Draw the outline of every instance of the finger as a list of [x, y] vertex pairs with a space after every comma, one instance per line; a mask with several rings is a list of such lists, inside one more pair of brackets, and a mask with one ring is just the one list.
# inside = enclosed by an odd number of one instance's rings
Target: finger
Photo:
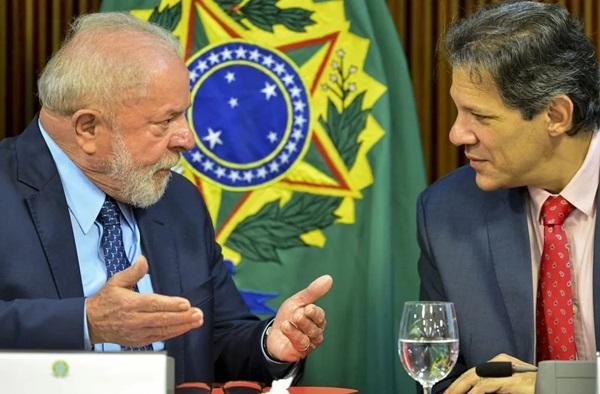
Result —
[[528, 363], [512, 356], [504, 353], [502, 353], [497, 355], [489, 361], [508, 361], [512, 362], [512, 364], [516, 366], [520, 366], [535, 367], [535, 365], [531, 364]]
[[504, 353], [499, 353], [501, 354], [498, 354], [488, 361], [517, 361], [522, 362], [519, 360], [509, 355]]
[[321, 307], [311, 304], [304, 307], [304, 315], [318, 326], [322, 328], [325, 328], [326, 321], [325, 316], [325, 311]]
[[160, 327], [178, 326], [185, 324], [195, 324], [202, 325], [203, 321], [203, 312], [197, 308], [191, 308], [187, 311], [183, 312], [165, 312], [139, 313], [135, 314], [133, 318], [135, 321], [135, 326], [140, 329], [146, 329]]
[[159, 294], [142, 294], [136, 293], [137, 297], [130, 304], [131, 309], [133, 309], [138, 312], [181, 312], [191, 310], [191, 303], [185, 298], [173, 296], [167, 296]]
[[117, 273], [107, 282], [107, 285], [120, 287], [130, 289], [134, 287], [137, 283], [148, 271], [148, 264], [146, 258], [143, 256], [139, 256], [132, 265], [124, 270]]
[[291, 299], [301, 305], [305, 305], [312, 304], [323, 296], [329, 291], [332, 286], [333, 282], [333, 278], [329, 275], [323, 275], [312, 282], [309, 286], [292, 296]]
[[471, 389], [470, 393], [476, 394], [491, 393], [510, 393], [514, 394], [529, 393], [534, 393], [536, 374], [532, 372], [529, 373], [517, 373], [509, 377], [495, 378], [488, 378], [482, 379]]
[[481, 378], [478, 377], [475, 372], [475, 368], [471, 368], [454, 381], [447, 389], [443, 394], [461, 394], [468, 393], [477, 383]]
[[317, 317], [320, 321], [321, 325], [316, 324], [309, 316], [307, 312], [308, 307], [304, 308], [298, 308], [294, 313], [292, 317], [291, 322], [294, 326], [311, 339], [311, 341], [315, 340], [321, 337], [323, 333], [324, 313], [321, 308], [319, 308], [313, 305], [309, 305], [321, 310], [323, 316], [317, 312]]
[[164, 341], [184, 334], [194, 329], [196, 329], [202, 326], [202, 324], [199, 325], [195, 323], [193, 324], [185, 323], [183, 324], [165, 327], [157, 327], [145, 330], [144, 329], [145, 336], [142, 342], [149, 343], [160, 341]]
[[303, 333], [290, 322], [286, 321], [282, 323], [281, 328], [282, 333], [286, 336], [295, 350], [300, 353], [306, 353], [310, 350], [311, 342], [309, 337]]

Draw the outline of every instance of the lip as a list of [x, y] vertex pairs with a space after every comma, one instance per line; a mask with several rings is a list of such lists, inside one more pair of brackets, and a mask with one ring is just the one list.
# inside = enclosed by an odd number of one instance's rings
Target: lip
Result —
[[469, 162], [470, 166], [476, 170], [485, 164], [488, 161], [479, 158], [467, 155], [466, 157]]

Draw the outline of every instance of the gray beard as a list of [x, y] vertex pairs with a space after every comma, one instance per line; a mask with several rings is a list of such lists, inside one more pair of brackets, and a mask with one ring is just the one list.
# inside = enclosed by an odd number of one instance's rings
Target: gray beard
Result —
[[107, 163], [107, 175], [112, 179], [117, 180], [121, 186], [120, 197], [123, 201], [135, 207], [142, 208], [146, 208], [158, 202], [165, 192], [169, 181], [171, 177], [171, 171], [165, 174], [157, 172], [163, 170], [168, 170], [177, 164], [180, 156], [175, 154], [163, 157], [160, 161], [149, 167], [139, 167], [134, 164], [130, 154], [119, 133], [115, 132], [113, 143], [113, 152], [112, 156]]

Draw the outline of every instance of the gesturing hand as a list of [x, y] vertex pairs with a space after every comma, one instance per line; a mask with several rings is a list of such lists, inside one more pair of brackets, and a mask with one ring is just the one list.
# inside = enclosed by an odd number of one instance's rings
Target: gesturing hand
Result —
[[148, 272], [148, 264], [145, 257], [139, 256], [133, 265], [115, 275], [102, 287], [98, 293], [86, 300], [86, 308], [89, 333], [92, 344], [107, 342], [130, 346], [140, 346], [167, 339], [184, 334], [192, 329], [201, 327], [203, 323], [203, 314], [200, 309], [191, 307], [190, 302], [185, 298], [160, 295], [156, 294], [142, 295], [132, 290], [133, 286]]
[[318, 278], [307, 287], [286, 300], [279, 309], [270, 332], [267, 338], [267, 350], [270, 356], [282, 361], [295, 362], [305, 357], [323, 342], [323, 334], [326, 324], [325, 313], [323, 309], [313, 304], [328, 292], [333, 282], [332, 276], [325, 275]]

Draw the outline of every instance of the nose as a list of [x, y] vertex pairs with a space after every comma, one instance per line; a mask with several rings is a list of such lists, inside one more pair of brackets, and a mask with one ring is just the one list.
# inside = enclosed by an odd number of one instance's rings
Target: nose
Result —
[[181, 116], [176, 125], [177, 129], [172, 133], [169, 143], [169, 148], [174, 150], [181, 151], [185, 151], [191, 149], [194, 145], [194, 141], [193, 134], [185, 117], [186, 116]]
[[451, 143], [456, 146], [467, 145], [473, 145], [477, 143], [477, 138], [469, 122], [459, 113], [455, 121], [450, 130], [449, 137]]

